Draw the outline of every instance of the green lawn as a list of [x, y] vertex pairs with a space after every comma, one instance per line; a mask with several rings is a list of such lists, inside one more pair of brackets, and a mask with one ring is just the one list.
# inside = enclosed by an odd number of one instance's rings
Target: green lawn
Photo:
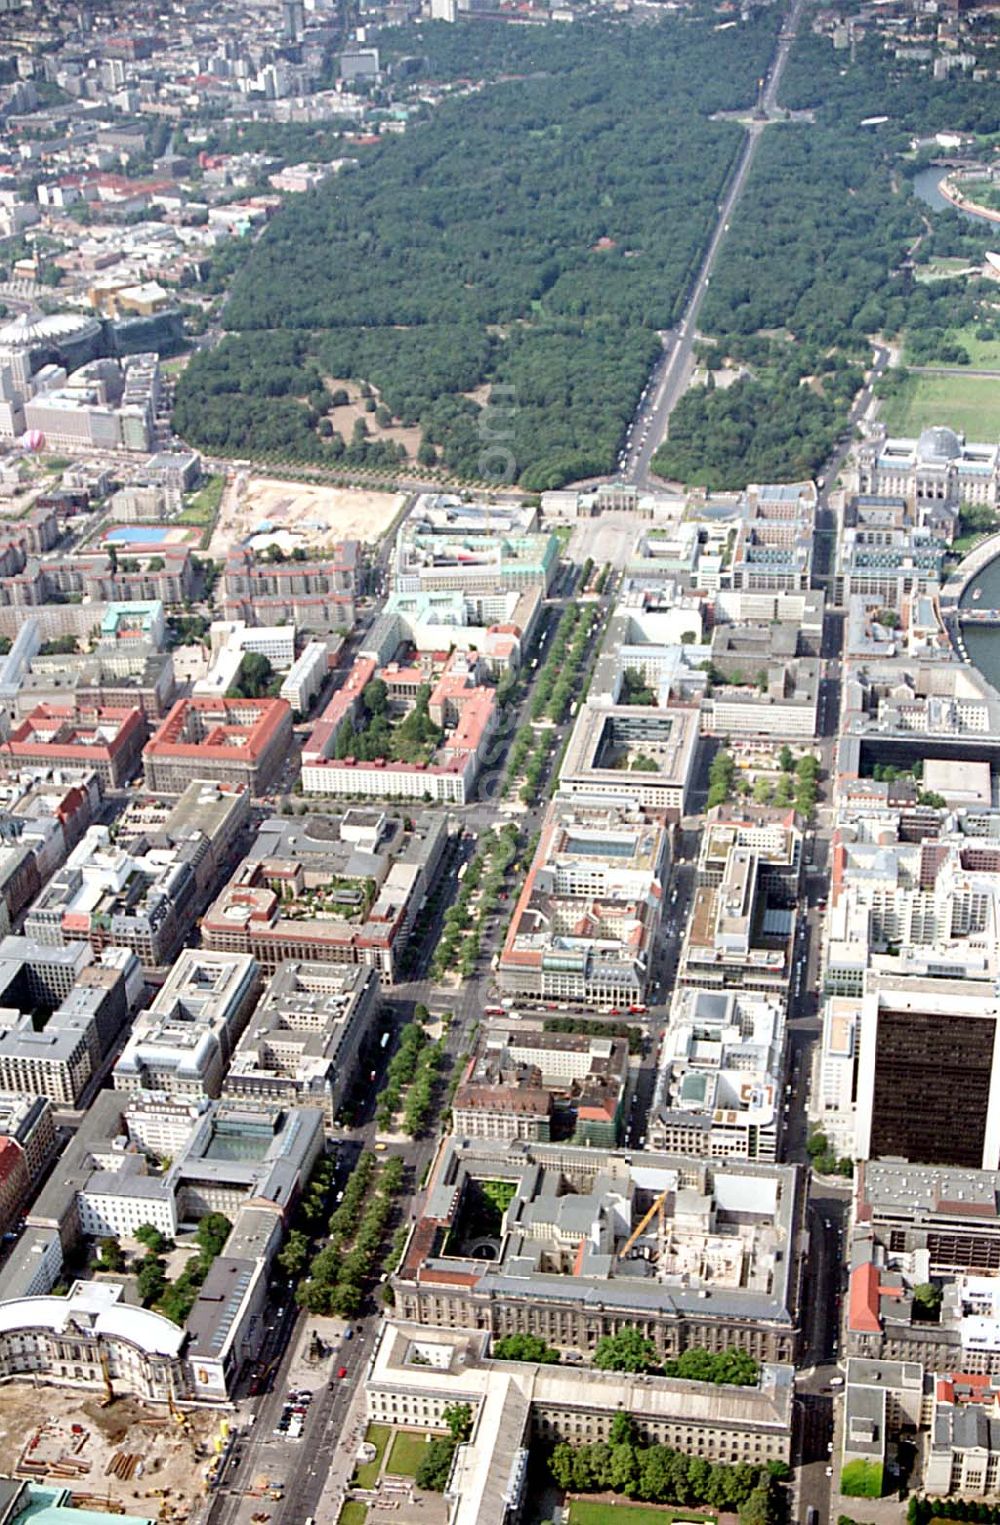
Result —
[[614, 1504], [599, 1501], [575, 1500], [570, 1505], [569, 1525], [666, 1525], [673, 1520], [684, 1521], [702, 1520], [713, 1523], [717, 1516], [702, 1513], [692, 1508], [659, 1507], [647, 1505]]
[[398, 1476], [415, 1477], [418, 1466], [425, 1451], [429, 1432], [416, 1432], [400, 1431], [395, 1434], [392, 1444], [386, 1469], [387, 1473]]
[[898, 393], [882, 402], [881, 414], [891, 435], [914, 436], [930, 424], [945, 425], [964, 432], [971, 441], [991, 441], [1000, 436], [1000, 380], [969, 377], [958, 371], [946, 376], [909, 375]]
[[337, 1525], [365, 1525], [368, 1511], [366, 1506], [359, 1501], [348, 1500], [343, 1504]]
[[915, 272], [915, 276], [918, 282], [922, 281], [927, 282], [936, 280], [953, 278], [960, 271], [967, 270], [979, 262], [963, 257], [936, 257], [924, 264], [918, 265]]
[[203, 526], [212, 525], [218, 513], [226, 480], [222, 474], [216, 474], [209, 477], [204, 485], [190, 500], [178, 517], [178, 522]]
[[364, 1488], [374, 1488], [378, 1480], [383, 1456], [392, 1433], [391, 1427], [387, 1425], [370, 1424], [366, 1432], [365, 1439], [376, 1446], [376, 1455], [372, 1462], [359, 1465], [356, 1469], [354, 1480], [357, 1486]]
[[975, 323], [964, 327], [949, 330], [949, 337], [962, 345], [969, 354], [971, 367], [975, 369], [995, 369], [1000, 371], [1000, 337], [989, 340], [977, 339], [976, 334], [979, 324]]
[[[948, 341], [960, 344], [970, 356], [970, 369], [995, 369], [1000, 373], [1000, 337], [989, 340], [980, 340], [976, 336], [980, 323], [974, 323], [961, 327], [948, 329], [947, 336]], [[904, 364], [911, 364], [911, 358], [904, 353]], [[929, 365], [935, 361], [928, 361]]]

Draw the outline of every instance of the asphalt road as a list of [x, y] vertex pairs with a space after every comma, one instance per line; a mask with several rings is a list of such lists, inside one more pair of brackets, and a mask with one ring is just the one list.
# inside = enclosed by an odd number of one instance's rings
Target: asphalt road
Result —
[[655, 366], [629, 432], [625, 455], [618, 472], [623, 479], [644, 487], [649, 483], [651, 458], [666, 436], [670, 415], [686, 390], [693, 364], [693, 349], [697, 334], [697, 322], [717, 258], [733, 212], [745, 188], [762, 132], [768, 125], [767, 117], [775, 105], [777, 93], [805, 1], [795, 0], [762, 83], [758, 108], [764, 116], [750, 123], [732, 177], [719, 207], [718, 216], [678, 326], [663, 334], [665, 354]]
[[[300, 1525], [317, 1507], [351, 1402], [364, 1375], [381, 1314], [380, 1304], [371, 1296], [355, 1326], [353, 1342], [342, 1347], [348, 1376], [316, 1391], [300, 1442], [277, 1439], [272, 1433], [287, 1390], [287, 1373], [306, 1315], [296, 1308], [287, 1289], [278, 1290], [285, 1307], [259, 1364], [281, 1352], [267, 1393], [243, 1405], [257, 1416], [252, 1428], [241, 1435], [203, 1519], [205, 1525], [245, 1525], [254, 1512], [269, 1512], [274, 1525]], [[512, 902], [503, 902], [486, 923], [478, 972], [456, 984], [436, 984], [426, 973], [442, 931], [443, 918], [457, 891], [459, 867], [476, 852], [476, 835], [504, 821], [497, 797], [510, 744], [529, 719], [534, 683], [544, 664], [545, 649], [573, 592], [568, 586], [547, 601], [546, 624], [539, 630], [539, 665], [500, 734], [489, 766], [495, 789], [488, 797], [450, 810], [465, 832], [446, 862], [435, 908], [424, 927], [413, 978], [396, 982], [384, 993], [383, 1014], [397, 1032], [412, 1016], [415, 1005], [422, 1002], [434, 1015], [450, 1010], [453, 1018], [443, 1038], [446, 1078], [469, 1050], [484, 1008], [495, 996], [489, 970], [491, 957], [499, 944]], [[391, 1046], [376, 1059], [375, 1081], [359, 1089], [362, 1099], [353, 1126], [337, 1131], [338, 1181], [360, 1152], [376, 1143], [375, 1108]], [[438, 1133], [432, 1129], [421, 1139], [389, 1146], [383, 1158], [398, 1152], [407, 1166], [407, 1190], [400, 1200], [398, 1221], [405, 1222], [417, 1214], [424, 1180], [438, 1146]], [[261, 1473], [284, 1477], [285, 1491], [280, 1503], [248, 1498], [246, 1490]], [[548, 802], [544, 787], [536, 804], [512, 817], [526, 841], [538, 830]], [[569, 718], [553, 727], [552, 768], [556, 764], [572, 723]], [[604, 622], [598, 626], [587, 656], [587, 671], [597, 655]], [[390, 552], [383, 546], [377, 563], [384, 569]], [[607, 594], [598, 605], [606, 611]]]
[[[245, 1525], [251, 1513], [266, 1507], [275, 1525], [298, 1525], [315, 1510], [352, 1401], [363, 1376], [382, 1310], [372, 1298], [363, 1313], [347, 1358], [348, 1377], [316, 1392], [301, 1443], [278, 1441], [271, 1435], [287, 1386], [286, 1375], [303, 1316], [289, 1300], [284, 1324], [271, 1337], [283, 1352], [274, 1374], [272, 1391], [254, 1402], [258, 1416], [253, 1430], [244, 1435], [206, 1517], [211, 1525]], [[815, 1182], [809, 1217], [810, 1250], [804, 1290], [803, 1369], [798, 1384], [796, 1515], [801, 1520], [812, 1505], [825, 1520], [831, 1509], [828, 1448], [832, 1441], [833, 1388], [843, 1274], [841, 1240], [850, 1186]], [[421, 1001], [434, 1013], [450, 1010], [454, 1017], [445, 1036], [446, 1076], [469, 1050], [484, 1006], [497, 998], [488, 965], [503, 932], [511, 904], [502, 902], [486, 927], [478, 971], [469, 979], [447, 986], [435, 984], [426, 973], [456, 888], [459, 866], [475, 852], [475, 836], [504, 819], [498, 796], [510, 742], [530, 720], [530, 683], [497, 743], [492, 765], [494, 787], [487, 797], [450, 811], [465, 830], [445, 868], [442, 890], [426, 922], [412, 977], [386, 990], [385, 1013], [398, 1031]], [[806, 1161], [808, 1092], [820, 1030], [818, 989], [821, 918], [818, 901], [826, 895], [825, 873], [807, 874], [798, 957], [804, 961], [801, 981], [788, 1016], [790, 1088], [782, 1149], [784, 1159]], [[661, 934], [655, 951], [651, 1005], [645, 1018], [646, 1040], [637, 1073], [627, 1141], [636, 1146], [645, 1135], [657, 1059], [695, 878], [694, 860], [701, 823], [691, 817], [680, 835]], [[823, 773], [818, 824], [806, 852], [822, 870], [828, 863], [830, 822], [823, 794], [829, 785], [839, 706], [842, 621], [836, 614], [828, 618], [822, 653], [824, 664], [819, 744]], [[418, 1212], [422, 1183], [437, 1146], [436, 1134], [389, 1149], [402, 1155], [407, 1165], [407, 1194], [400, 1203], [403, 1222]], [[341, 1132], [338, 1144], [346, 1167], [360, 1149], [375, 1143], [374, 1112], [381, 1078], [378, 1073], [366, 1092], [354, 1126]], [[286, 1493], [280, 1504], [247, 1500], [244, 1490], [274, 1456], [278, 1446]], [[817, 578], [829, 580], [837, 524], [825, 490], [820, 495]], [[546, 797], [513, 818], [527, 839], [539, 828], [547, 803]], [[694, 785], [692, 808], [704, 803], [710, 748], [703, 748]], [[548, 640], [570, 595], [564, 590], [548, 601]], [[553, 760], [558, 758], [572, 722], [568, 719], [554, 730]], [[841, 463], [836, 455], [828, 467], [831, 483]], [[855, 406], [859, 418], [867, 402], [860, 397]], [[876, 356], [876, 375], [889, 356]], [[389, 1056], [379, 1054], [379, 1070]]]
[[[835, 1387], [830, 1382], [839, 1381], [841, 1302], [846, 1286], [845, 1249], [852, 1183], [812, 1178], [807, 1221], [809, 1240], [800, 1305], [803, 1311], [802, 1343], [797, 1380], [797, 1416], [793, 1518], [803, 1522], [814, 1507], [821, 1522], [832, 1518], [831, 1478], [826, 1473], [833, 1463]], [[827, 608], [820, 656], [823, 662], [817, 740], [821, 763], [820, 794], [815, 827], [806, 845], [807, 868], [796, 958], [804, 960], [800, 980], [794, 987], [788, 1015], [787, 1095], [783, 1134], [783, 1159], [807, 1165], [808, 1112], [821, 1034], [821, 964], [822, 914], [819, 903], [827, 897], [832, 828], [831, 795], [841, 698], [843, 635], [843, 613]], [[831, 589], [838, 525], [828, 497], [849, 449], [854, 427], [866, 410], [874, 383], [888, 362], [888, 351], [878, 348], [868, 384], [851, 409], [851, 428], [841, 439], [827, 466], [818, 508], [813, 583]]]

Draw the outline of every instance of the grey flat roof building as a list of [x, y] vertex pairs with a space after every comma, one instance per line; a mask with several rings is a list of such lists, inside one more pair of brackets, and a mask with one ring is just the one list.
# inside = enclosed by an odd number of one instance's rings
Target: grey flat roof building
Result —
[[226, 1096], [320, 1107], [331, 1125], [356, 1068], [358, 1055], [381, 1003], [378, 975], [368, 966], [291, 961], [280, 964], [269, 982], [236, 1049], [223, 1084]]
[[[797, 1167], [514, 1141], [448, 1139], [442, 1142], [423, 1208], [394, 1281], [400, 1316], [431, 1325], [482, 1327], [484, 1319], [495, 1333], [536, 1332], [561, 1348], [592, 1349], [601, 1336], [628, 1325], [640, 1328], [666, 1354], [720, 1337], [766, 1361], [793, 1359], [797, 1339], [802, 1183]], [[484, 1181], [502, 1182], [512, 1196], [490, 1241], [494, 1258], [477, 1258], [475, 1237], [467, 1238], [468, 1209], [477, 1201]]]

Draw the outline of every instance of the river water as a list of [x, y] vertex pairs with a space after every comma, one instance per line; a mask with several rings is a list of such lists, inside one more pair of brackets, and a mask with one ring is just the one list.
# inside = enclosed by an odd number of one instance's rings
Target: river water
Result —
[[[971, 661], [994, 687], [1000, 690], [1000, 628], [993, 626], [982, 626], [966, 623], [961, 627], [964, 643]], [[970, 582], [960, 600], [960, 607], [1000, 609], [1000, 556], [986, 565]], [[977, 600], [973, 596], [977, 590], [981, 593]]]
[[[935, 210], [940, 210], [951, 205], [942, 195], [939, 188], [941, 182], [948, 172], [939, 165], [931, 165], [919, 171], [913, 178], [912, 187], [914, 194]], [[995, 227], [1000, 227], [989, 219], [965, 209], [952, 208], [971, 221]]]
[[[993, 686], [1000, 689], [1000, 628], [965, 624], [963, 628], [963, 638], [970, 660]], [[969, 584], [961, 600], [961, 606], [973, 608], [978, 604], [985, 608], [1000, 609], [1000, 556], [987, 565]], [[912, 182], [913, 193], [936, 211], [951, 205], [942, 195], [938, 187], [948, 171], [932, 164], [917, 173]], [[991, 221], [961, 209], [961, 214], [973, 222], [986, 223]], [[973, 594], [977, 589], [981, 596], [974, 601]]]

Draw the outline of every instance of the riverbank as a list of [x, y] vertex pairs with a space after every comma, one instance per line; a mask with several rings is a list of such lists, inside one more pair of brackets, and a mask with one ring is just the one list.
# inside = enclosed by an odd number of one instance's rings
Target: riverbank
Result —
[[971, 217], [976, 217], [994, 223], [1000, 223], [1000, 210], [985, 207], [965, 196], [952, 182], [947, 175], [939, 182], [938, 189], [944, 200], [960, 211]]

